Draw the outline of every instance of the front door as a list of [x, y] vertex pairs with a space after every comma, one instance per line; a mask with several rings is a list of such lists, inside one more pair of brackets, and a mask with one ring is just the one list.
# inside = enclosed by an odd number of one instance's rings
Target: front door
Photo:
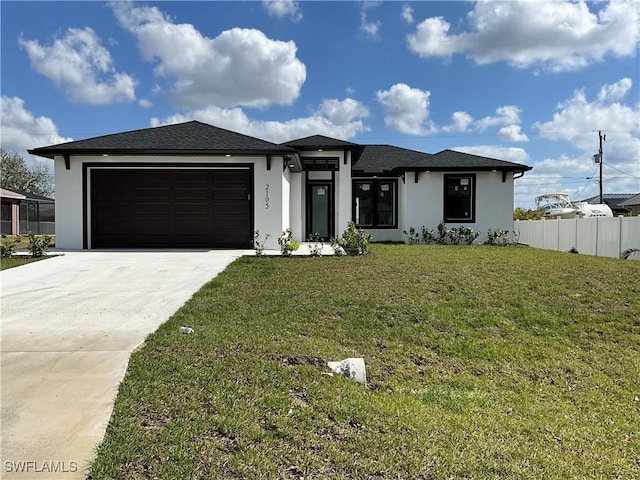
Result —
[[334, 235], [333, 230], [333, 188], [331, 182], [317, 181], [310, 181], [308, 185], [307, 194], [307, 237], [318, 234], [322, 240], [328, 240]]

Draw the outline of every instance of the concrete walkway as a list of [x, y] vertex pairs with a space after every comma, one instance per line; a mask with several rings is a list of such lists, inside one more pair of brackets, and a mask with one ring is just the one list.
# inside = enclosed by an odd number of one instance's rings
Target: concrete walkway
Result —
[[59, 256], [1, 272], [1, 452], [0, 479], [84, 479], [96, 448], [103, 438], [118, 387], [124, 375], [132, 350], [169, 317], [203, 285], [227, 267], [235, 258], [253, 251], [100, 251], [66, 252]]

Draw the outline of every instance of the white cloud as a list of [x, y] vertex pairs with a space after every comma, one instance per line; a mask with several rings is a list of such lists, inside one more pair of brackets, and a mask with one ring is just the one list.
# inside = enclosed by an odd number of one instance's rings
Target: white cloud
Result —
[[149, 108], [153, 106], [153, 104], [150, 100], [146, 99], [140, 99], [138, 103], [141, 107], [145, 108]]
[[217, 126], [274, 142], [279, 143], [293, 139], [318, 134], [341, 139], [348, 139], [369, 130], [362, 120], [370, 115], [368, 110], [363, 104], [352, 99], [348, 98], [343, 100], [332, 99], [324, 100], [317, 110], [307, 117], [293, 119], [285, 122], [275, 121], [252, 120], [245, 114], [241, 108], [224, 108], [213, 106], [183, 114], [176, 114], [161, 120], [154, 117], [151, 122], [152, 126], [183, 122], [195, 119]]
[[435, 128], [431, 122], [426, 124], [429, 114], [429, 100], [430, 92], [413, 88], [403, 83], [399, 83], [392, 86], [389, 90], [377, 92], [377, 99], [385, 107], [385, 124], [390, 128], [396, 131], [412, 135], [425, 135], [433, 132]]
[[73, 140], [59, 135], [57, 127], [51, 119], [43, 116], [37, 117], [31, 112], [25, 108], [24, 100], [18, 97], [10, 97], [2, 95], [0, 102], [0, 110], [1, 116], [0, 143], [5, 150], [26, 154], [26, 150], [39, 147], [71, 141]]
[[635, 55], [640, 36], [639, 26], [640, 14], [637, 2], [633, 0], [614, 0], [605, 5], [597, 14], [590, 11], [589, 6], [600, 6], [596, 3], [576, 2], [521, 1], [501, 2], [483, 0], [477, 2], [467, 17], [470, 29], [459, 33], [449, 33], [451, 25], [441, 17], [431, 17], [418, 24], [415, 33], [408, 35], [407, 39], [410, 50], [422, 57], [447, 56], [457, 53], [465, 53], [480, 65], [504, 61], [518, 68], [537, 66], [553, 71], [578, 70], [594, 62], [602, 61], [606, 56], [622, 57]]
[[366, 35], [372, 38], [377, 38], [380, 29], [383, 24], [379, 21], [369, 21], [368, 16], [368, 11], [376, 8], [382, 3], [378, 1], [363, 1], [360, 5], [360, 31]]
[[520, 124], [520, 116], [521, 110], [519, 107], [511, 105], [506, 105], [496, 109], [496, 115], [492, 116], [488, 116], [483, 118], [477, 122], [477, 128], [480, 130], [484, 130], [490, 127], [497, 126], [507, 126], [513, 124]]
[[620, 102], [631, 87], [632, 81], [626, 77], [617, 82], [602, 87], [595, 100], [589, 102], [583, 90], [574, 91], [573, 97], [559, 104], [558, 109], [549, 122], [536, 122], [534, 126], [544, 138], [555, 140], [567, 141], [577, 148], [585, 151], [593, 149], [595, 135], [594, 130], [608, 130], [612, 132], [618, 132], [616, 136], [625, 137], [630, 141], [638, 140], [640, 125], [639, 121], [640, 113], [638, 107], [633, 108]]
[[269, 15], [280, 18], [287, 18], [287, 17], [296, 22], [302, 19], [303, 15], [299, 10], [299, 4], [297, 1], [289, 0], [262, 0], [262, 4], [269, 14]]
[[414, 23], [414, 15], [413, 17], [414, 9], [410, 6], [405, 4], [404, 6], [403, 4], [401, 15], [404, 20], [408, 23]]
[[368, 21], [367, 15], [365, 11], [361, 12], [361, 17], [360, 30], [368, 36], [373, 38], [377, 38], [381, 25], [382, 25], [380, 21]]
[[324, 115], [332, 123], [338, 125], [346, 125], [355, 118], [364, 118], [368, 117], [369, 113], [368, 109], [361, 103], [351, 98], [344, 99], [346, 100], [330, 99], [324, 100], [318, 110], [318, 112]]
[[512, 142], [526, 142], [530, 140], [527, 135], [521, 132], [521, 128], [520, 125], [513, 125], [505, 126], [500, 129], [497, 134], [499, 138], [505, 141]]
[[410, 50], [422, 57], [439, 56], [448, 56], [465, 50], [470, 42], [469, 35], [464, 34], [453, 36], [448, 35], [450, 24], [441, 17], [432, 17], [424, 20], [417, 25], [415, 34], [408, 35], [407, 38]]
[[127, 102], [135, 100], [136, 80], [127, 74], [116, 71], [110, 54], [93, 30], [88, 28], [70, 28], [63, 37], [58, 38], [49, 46], [42, 45], [36, 40], [19, 39], [19, 43], [27, 52], [33, 69], [47, 77], [64, 90], [67, 96], [74, 101], [92, 104], [108, 104], [116, 102]]
[[[567, 143], [579, 152], [570, 156], [565, 155], [559, 158], [550, 158], [536, 164], [536, 172], [542, 174], [554, 174], [562, 170], [578, 174], [584, 178], [596, 170], [591, 158], [599, 149], [598, 129], [607, 135], [604, 147], [603, 184], [607, 193], [632, 193], [640, 191], [640, 106], [631, 107], [621, 102], [632, 85], [632, 81], [626, 77], [617, 82], [602, 86], [595, 99], [589, 101], [583, 90], [575, 91], [572, 98], [560, 103], [552, 119], [546, 122], [536, 122], [534, 126], [543, 138]], [[586, 192], [581, 198], [588, 196]]]
[[452, 115], [452, 120], [451, 124], [442, 128], [443, 131], [448, 132], [462, 133], [472, 131], [483, 131], [491, 127], [503, 127], [498, 130], [497, 134], [500, 139], [511, 142], [524, 142], [529, 141], [527, 135], [521, 132], [520, 119], [521, 108], [513, 105], [507, 105], [496, 108], [496, 115], [483, 117], [482, 119], [475, 121], [471, 115], [463, 111], [454, 112]]
[[453, 150], [491, 158], [523, 164], [527, 164], [529, 162], [530, 158], [528, 154], [524, 149], [516, 147], [508, 147], [492, 145], [478, 145], [474, 146], [459, 146], [450, 148]]
[[177, 106], [185, 108], [199, 108], [204, 105], [265, 107], [274, 104], [290, 104], [299, 96], [301, 87], [306, 78], [306, 67], [296, 56], [297, 48], [295, 43], [269, 39], [264, 33], [256, 29], [234, 28], [223, 32], [215, 38], [209, 38], [203, 35], [190, 24], [176, 24], [156, 7], [137, 6], [129, 2], [112, 2], [111, 6], [120, 24], [137, 38], [139, 49], [145, 60], [158, 63], [153, 71], [157, 77], [166, 78], [171, 83], [170, 92]]
[[448, 126], [442, 127], [443, 131], [448, 132], [465, 132], [469, 130], [473, 122], [473, 117], [466, 112], [462, 111], [457, 111], [452, 114], [452, 123]]

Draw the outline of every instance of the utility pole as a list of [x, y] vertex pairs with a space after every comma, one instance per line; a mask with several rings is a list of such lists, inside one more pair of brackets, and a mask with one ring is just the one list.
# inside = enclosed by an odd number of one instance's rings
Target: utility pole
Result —
[[600, 195], [599, 203], [602, 204], [604, 203], [603, 198], [603, 181], [602, 177], [603, 163], [603, 144], [606, 139], [606, 134], [603, 135], [602, 131], [598, 131], [599, 139], [599, 191]]

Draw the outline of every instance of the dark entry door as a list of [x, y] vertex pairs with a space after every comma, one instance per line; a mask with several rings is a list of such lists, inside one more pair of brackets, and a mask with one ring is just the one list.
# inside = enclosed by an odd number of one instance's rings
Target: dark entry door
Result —
[[307, 238], [311, 235], [318, 234], [323, 240], [327, 240], [334, 235], [333, 230], [333, 187], [331, 182], [321, 182], [315, 181], [309, 183], [307, 190]]

